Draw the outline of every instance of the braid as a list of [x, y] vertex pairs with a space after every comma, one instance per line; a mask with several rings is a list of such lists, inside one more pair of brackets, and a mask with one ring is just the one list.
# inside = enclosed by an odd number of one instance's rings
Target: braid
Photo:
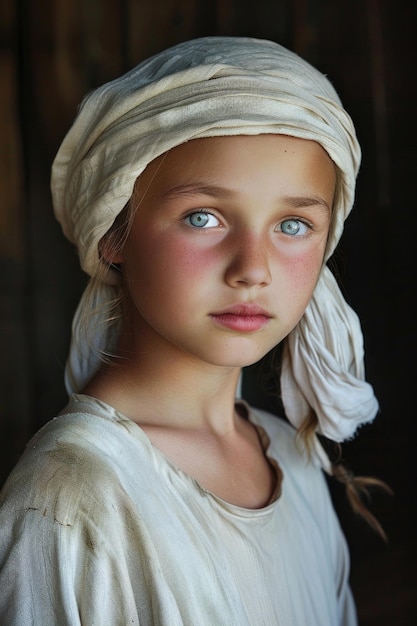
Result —
[[370, 488], [380, 489], [393, 496], [393, 490], [383, 481], [374, 477], [364, 476], [357, 476], [342, 462], [332, 464], [332, 474], [339, 483], [344, 484], [348, 500], [353, 511], [362, 517], [385, 542], [388, 543], [388, 539], [386, 534], [376, 517], [372, 514], [364, 503], [364, 499], [370, 502], [371, 500]]
[[[383, 480], [368, 476], [356, 476], [353, 472], [342, 460], [342, 448], [339, 443], [320, 437], [320, 441], [329, 457], [331, 465], [331, 474], [337, 481], [344, 485], [348, 501], [354, 513], [362, 517], [377, 534], [388, 544], [388, 539], [386, 534], [378, 520], [369, 510], [363, 501], [371, 502], [370, 488], [382, 490], [393, 496], [393, 490]], [[312, 442], [318, 422], [315, 412], [311, 411], [299, 431], [298, 434], [303, 440], [310, 454], [311, 452]]]

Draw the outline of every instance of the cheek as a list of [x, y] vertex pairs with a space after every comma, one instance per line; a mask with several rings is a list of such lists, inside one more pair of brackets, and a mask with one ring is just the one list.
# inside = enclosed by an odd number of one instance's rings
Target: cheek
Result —
[[155, 239], [151, 237], [136, 243], [133, 252], [126, 254], [126, 269], [131, 281], [139, 281], [143, 287], [152, 293], [162, 293], [166, 295], [170, 292], [187, 292], [198, 289], [200, 284], [202, 288], [212, 275], [209, 269], [217, 262], [218, 256], [213, 248], [208, 249], [201, 246], [191, 246], [189, 241], [185, 241], [180, 237], [175, 238], [170, 236], [164, 237], [159, 236]]
[[206, 248], [198, 246], [190, 246], [189, 242], [183, 243], [179, 242], [172, 242], [166, 250], [167, 264], [170, 259], [175, 259], [174, 263], [177, 267], [181, 267], [183, 272], [186, 272], [186, 275], [191, 278], [195, 276], [207, 275], [206, 268], [211, 267], [219, 257], [213, 248]]
[[323, 265], [324, 253], [324, 249], [320, 246], [305, 251], [301, 253], [280, 259], [280, 266], [285, 282], [285, 290], [293, 304], [297, 303], [301, 307], [306, 307], [313, 293]]

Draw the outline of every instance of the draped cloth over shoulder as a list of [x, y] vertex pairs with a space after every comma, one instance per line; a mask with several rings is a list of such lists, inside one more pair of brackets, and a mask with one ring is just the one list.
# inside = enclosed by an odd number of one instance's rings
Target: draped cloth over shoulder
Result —
[[[151, 161], [173, 147], [196, 138], [231, 135], [282, 134], [317, 141], [326, 151], [338, 168], [339, 186], [334, 209], [336, 221], [328, 251], [329, 258], [341, 237], [344, 222], [353, 205], [356, 178], [360, 162], [360, 150], [352, 122], [329, 80], [296, 54], [271, 41], [234, 37], [207, 37], [182, 43], [150, 58], [123, 76], [93, 91], [83, 101], [73, 125], [64, 139], [53, 164], [51, 185], [55, 213], [67, 238], [77, 246], [82, 269], [91, 276], [100, 262], [98, 244], [130, 198], [136, 179]], [[336, 441], [352, 437], [358, 426], [373, 419], [379, 408], [371, 387], [364, 379], [363, 339], [359, 320], [344, 299], [330, 270], [325, 266], [305, 314], [286, 340], [281, 377], [282, 398], [288, 419], [299, 429], [310, 407], [317, 413], [320, 433]], [[79, 325], [85, 317], [86, 298], [84, 294], [74, 318], [72, 339], [66, 372], [67, 392], [79, 391], [97, 369], [99, 362], [96, 351], [83, 351]], [[90, 315], [89, 322], [97, 350], [109, 350], [106, 326]], [[114, 292], [112, 284], [103, 284], [96, 303], [99, 317], [105, 320]], [[110, 271], [109, 282], [115, 279]]]

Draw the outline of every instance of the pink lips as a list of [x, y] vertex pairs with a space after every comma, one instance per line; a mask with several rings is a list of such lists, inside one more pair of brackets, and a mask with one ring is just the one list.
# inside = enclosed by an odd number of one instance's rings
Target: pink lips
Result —
[[269, 322], [272, 316], [267, 311], [256, 305], [239, 304], [227, 308], [227, 309], [211, 314], [213, 320], [220, 325], [235, 331], [244, 332], [253, 332], [259, 330]]

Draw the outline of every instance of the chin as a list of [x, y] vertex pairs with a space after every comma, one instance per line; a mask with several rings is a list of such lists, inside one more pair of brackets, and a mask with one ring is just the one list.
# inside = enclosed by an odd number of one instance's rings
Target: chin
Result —
[[213, 355], [213, 358], [207, 360], [214, 365], [232, 368], [244, 368], [253, 365], [262, 359], [274, 346], [265, 349], [242, 351], [238, 352], [231, 349], [221, 355]]

